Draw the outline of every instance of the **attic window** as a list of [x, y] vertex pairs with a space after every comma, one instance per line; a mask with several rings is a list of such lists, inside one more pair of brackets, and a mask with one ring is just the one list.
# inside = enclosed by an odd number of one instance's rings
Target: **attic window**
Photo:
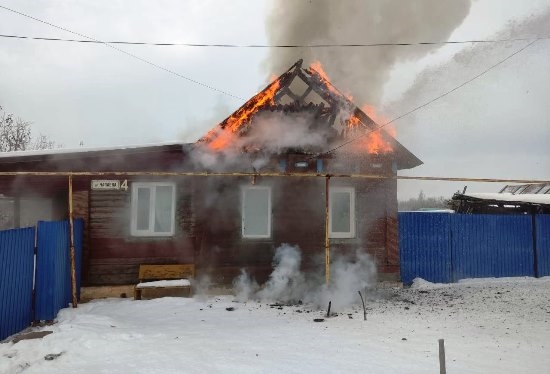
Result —
[[131, 234], [134, 236], [171, 236], [174, 234], [175, 220], [175, 184], [171, 183], [132, 183], [132, 190], [131, 215]]
[[353, 188], [349, 187], [334, 187], [330, 189], [329, 198], [329, 236], [332, 238], [355, 238], [355, 192]]
[[271, 237], [271, 190], [269, 187], [261, 186], [248, 186], [243, 188], [242, 193], [242, 236], [245, 238], [267, 238]]

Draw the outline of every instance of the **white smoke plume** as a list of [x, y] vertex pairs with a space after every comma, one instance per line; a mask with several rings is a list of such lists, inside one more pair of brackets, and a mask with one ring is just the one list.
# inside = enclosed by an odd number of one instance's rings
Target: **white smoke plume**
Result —
[[202, 275], [197, 279], [195, 279], [192, 285], [193, 287], [194, 293], [194, 297], [201, 299], [207, 298], [208, 292], [212, 284], [211, 278], [207, 275]]
[[[211, 149], [205, 144], [193, 152], [192, 159], [196, 166], [213, 170], [219, 170], [229, 167], [238, 168], [246, 167], [259, 169], [269, 162], [271, 155], [280, 153], [288, 149], [321, 149], [326, 146], [330, 136], [328, 128], [311, 130], [312, 125], [315, 120], [310, 113], [287, 113], [266, 111], [257, 114], [249, 124], [243, 125], [249, 127], [244, 134], [227, 132], [222, 136], [228, 136], [228, 146], [224, 148], [215, 150]], [[219, 131], [227, 131], [220, 128]], [[257, 149], [260, 153], [256, 153]]]
[[241, 269], [241, 273], [238, 277], [233, 280], [233, 288], [237, 302], [244, 302], [252, 298], [255, 293], [259, 290], [259, 285], [253, 280], [245, 269]]
[[376, 267], [370, 255], [359, 250], [352, 256], [336, 256], [331, 265], [331, 280], [329, 285], [326, 284], [324, 274], [306, 274], [300, 270], [301, 262], [301, 253], [299, 247], [284, 244], [277, 248], [274, 257], [272, 273], [262, 289], [243, 269], [240, 276], [235, 279], [233, 283], [237, 301], [243, 302], [250, 299], [266, 302], [295, 303], [302, 301], [323, 309], [331, 300], [333, 310], [339, 310], [361, 302], [357, 291], [364, 291], [372, 287], [376, 281]]
[[304, 288], [306, 284], [304, 274], [300, 271], [301, 259], [301, 254], [299, 248], [295, 246], [291, 246], [287, 244], [284, 244], [277, 248], [274, 257], [273, 265], [274, 269], [264, 288], [257, 293], [257, 297], [261, 300], [270, 300], [284, 302], [296, 302], [304, 295]]
[[337, 258], [331, 266], [331, 281], [329, 285], [324, 284], [317, 295], [314, 297], [314, 301], [320, 306], [326, 306], [331, 300], [333, 305], [342, 307], [358, 303], [358, 291], [366, 291], [376, 283], [376, 266], [369, 255], [360, 251], [356, 251], [355, 258], [349, 258], [341, 257]]
[[[295, 44], [300, 45], [323, 44], [388, 43], [436, 41], [446, 41], [456, 27], [460, 25], [470, 11], [470, 0], [455, 0], [451, 1], [431, 0], [404, 1], [400, 0], [343, 0], [339, 1], [327, 0], [273, 0], [271, 10], [267, 20], [267, 33], [270, 44]], [[397, 62], [420, 58], [440, 46], [404, 46], [308, 48], [273, 48], [265, 62], [267, 75], [284, 71], [302, 57], [306, 66], [315, 60], [319, 60], [335, 85], [350, 92], [358, 104], [368, 103], [372, 105], [379, 105], [385, 83], [388, 79], [392, 68]]]

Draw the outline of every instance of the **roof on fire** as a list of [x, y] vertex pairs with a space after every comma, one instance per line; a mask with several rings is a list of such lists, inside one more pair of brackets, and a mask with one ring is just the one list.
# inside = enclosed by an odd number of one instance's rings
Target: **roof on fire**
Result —
[[[197, 142], [207, 144], [215, 142], [224, 132], [231, 131], [235, 133], [246, 131], [246, 122], [251, 122], [252, 115], [263, 110], [288, 112], [305, 111], [314, 113], [316, 117], [326, 117], [326, 122], [331, 126], [335, 127], [335, 137], [330, 146], [337, 146], [348, 142], [352, 139], [367, 135], [372, 132], [378, 132], [384, 141], [391, 145], [398, 169], [409, 169], [421, 165], [422, 161], [401, 144], [362, 110], [330, 83], [327, 78], [312, 67], [306, 68], [302, 67], [303, 60], [299, 60], [284, 73], [273, 81], [261, 91], [246, 102], [232, 114], [214, 128]], [[338, 114], [342, 110], [348, 112], [348, 117], [352, 116], [359, 125], [356, 131], [349, 131], [349, 128], [338, 129], [336, 121]], [[235, 123], [237, 118], [244, 123]], [[311, 99], [317, 95], [317, 101]]]

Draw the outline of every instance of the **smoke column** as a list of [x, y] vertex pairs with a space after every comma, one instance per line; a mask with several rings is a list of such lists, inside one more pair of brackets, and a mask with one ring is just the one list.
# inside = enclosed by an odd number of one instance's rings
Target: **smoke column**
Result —
[[[270, 44], [298, 44], [303, 45], [327, 43], [332, 44], [420, 42], [427, 41], [446, 41], [456, 27], [460, 25], [470, 11], [470, 0], [454, 0], [450, 1], [428, 0], [403, 1], [399, 0], [344, 0], [340, 1], [322, 0], [273, 0], [271, 11], [266, 22], [267, 34]], [[439, 46], [424, 46], [341, 47], [323, 48], [280, 48], [272, 49], [265, 63], [267, 74], [277, 74], [284, 71], [298, 59], [303, 58], [306, 66], [315, 60], [319, 60], [336, 86], [349, 91], [354, 97], [354, 101], [361, 104], [379, 105], [384, 86], [395, 63], [407, 60], [420, 58]]]
[[302, 301], [310, 304], [319, 308], [325, 308], [330, 300], [335, 310], [340, 310], [360, 302], [357, 291], [364, 291], [373, 287], [376, 282], [376, 266], [369, 255], [360, 250], [347, 256], [335, 256], [331, 266], [331, 283], [327, 285], [323, 274], [306, 274], [300, 270], [302, 255], [299, 247], [287, 244], [283, 244], [276, 249], [273, 261], [273, 270], [267, 282], [261, 288], [245, 270], [241, 270], [241, 274], [233, 282], [233, 290], [237, 301], [242, 302], [249, 300], [255, 300], [266, 302], [296, 303]]

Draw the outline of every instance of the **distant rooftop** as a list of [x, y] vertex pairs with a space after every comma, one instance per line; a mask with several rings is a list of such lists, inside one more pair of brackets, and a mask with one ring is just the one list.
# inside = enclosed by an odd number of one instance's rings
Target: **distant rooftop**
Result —
[[506, 193], [515, 195], [532, 194], [550, 194], [550, 183], [535, 183], [531, 184], [513, 185], [508, 185], [499, 191], [501, 193]]

